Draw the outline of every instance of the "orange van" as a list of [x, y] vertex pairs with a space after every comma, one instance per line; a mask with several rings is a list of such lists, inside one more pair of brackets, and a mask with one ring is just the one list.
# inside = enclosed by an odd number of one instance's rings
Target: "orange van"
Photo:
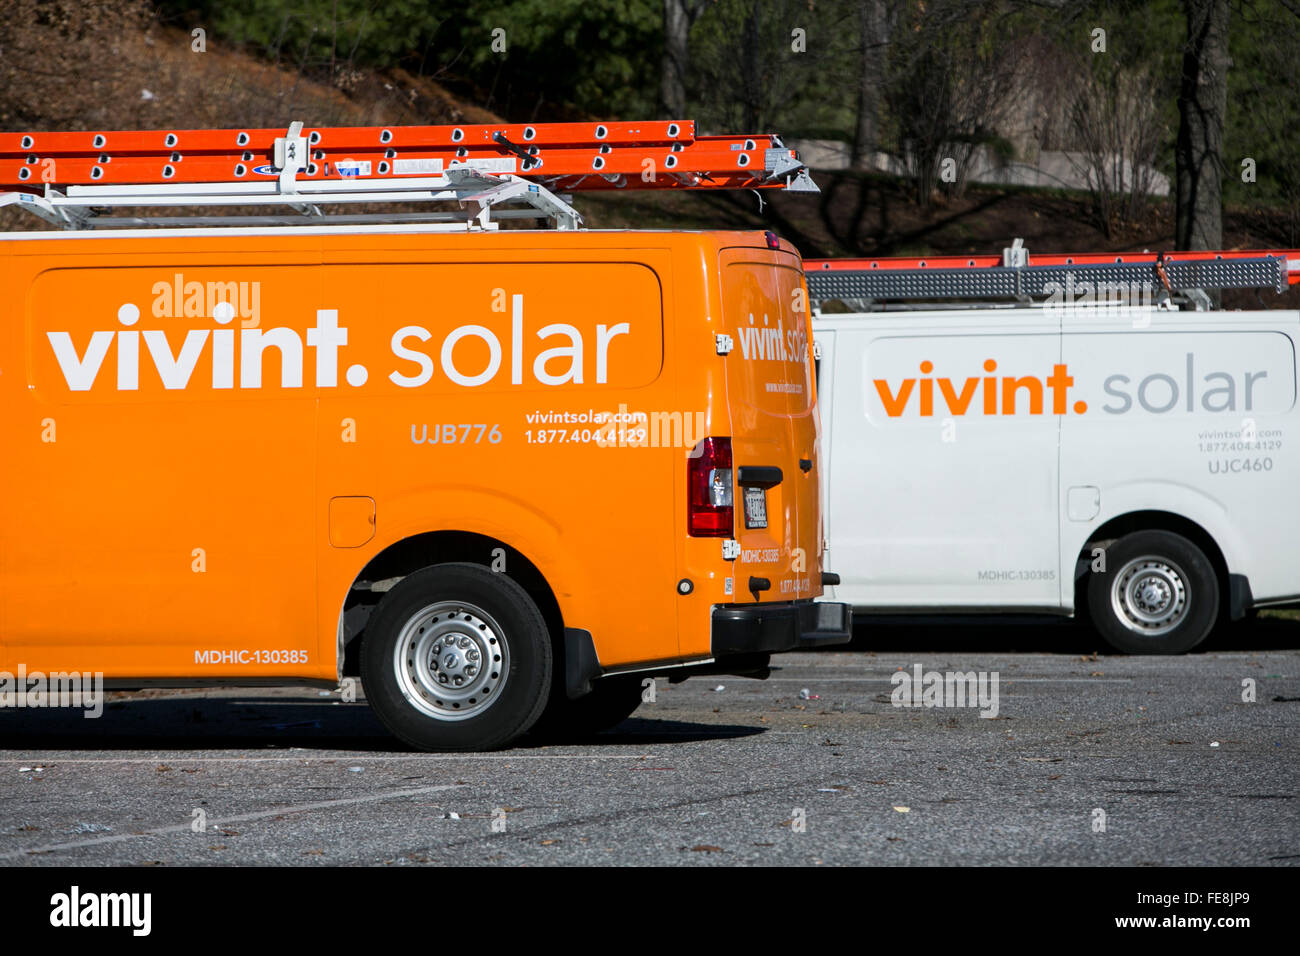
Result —
[[479, 233], [323, 227], [3, 234], [0, 245], [0, 482], [0, 670], [101, 672], [111, 686], [336, 682], [359, 672], [370, 704], [393, 734], [419, 749], [460, 750], [502, 747], [537, 724], [589, 731], [615, 724], [637, 707], [647, 675], [765, 674], [769, 653], [848, 641], [848, 607], [815, 602], [823, 587], [816, 396], [801, 258], [789, 244], [762, 232], [508, 231]]

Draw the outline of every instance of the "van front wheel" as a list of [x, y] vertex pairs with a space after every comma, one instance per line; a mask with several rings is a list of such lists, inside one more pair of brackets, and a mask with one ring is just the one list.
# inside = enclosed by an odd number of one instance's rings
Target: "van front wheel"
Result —
[[1201, 643], [1214, 627], [1219, 607], [1219, 586], [1213, 567], [1199, 548], [1182, 536], [1166, 531], [1141, 531], [1124, 536], [1105, 549], [1105, 569], [1091, 571], [1087, 585], [1087, 601], [1092, 623], [1102, 638], [1116, 649], [1133, 654], [1180, 654]]
[[477, 565], [458, 563], [425, 568], [402, 579], [381, 601], [368, 624], [361, 649], [361, 670], [367, 698], [379, 718], [395, 736], [418, 749], [439, 751], [489, 750], [509, 743], [527, 731], [544, 709], [552, 676], [552, 649], [544, 619], [527, 592], [510, 578]]

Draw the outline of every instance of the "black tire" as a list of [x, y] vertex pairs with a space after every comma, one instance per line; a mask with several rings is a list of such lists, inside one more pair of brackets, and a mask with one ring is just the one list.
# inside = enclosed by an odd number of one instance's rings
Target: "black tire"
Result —
[[1103, 640], [1116, 649], [1132, 654], [1168, 655], [1184, 653], [1199, 644], [1208, 636], [1217, 621], [1221, 589], [1213, 567], [1202, 551], [1188, 539], [1172, 532], [1151, 530], [1127, 534], [1105, 549], [1106, 571], [1091, 571], [1087, 583], [1087, 601], [1090, 621]]
[[533, 736], [546, 740], [567, 740], [582, 739], [619, 725], [636, 711], [642, 701], [644, 674], [616, 675], [594, 680], [590, 693], [574, 700], [569, 699], [562, 686], [553, 689], [550, 702], [534, 729]]
[[[528, 731], [544, 709], [552, 679], [552, 646], [544, 619], [528, 593], [510, 578], [477, 565], [456, 563], [426, 568], [409, 575], [384, 596], [367, 625], [361, 649], [361, 675], [370, 706], [395, 737], [418, 749], [434, 751], [488, 750], [504, 746]], [[404, 648], [399, 666], [398, 647]]]

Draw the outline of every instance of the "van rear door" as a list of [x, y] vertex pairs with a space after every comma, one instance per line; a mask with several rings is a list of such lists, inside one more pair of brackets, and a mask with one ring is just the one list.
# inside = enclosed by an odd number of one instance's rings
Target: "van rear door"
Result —
[[720, 251], [724, 325], [734, 344], [727, 363], [727, 395], [732, 423], [732, 450], [735, 473], [735, 528], [741, 551], [735, 566], [735, 599], [738, 603], [784, 601], [820, 595], [821, 543], [817, 456], [818, 433], [806, 293], [800, 258], [784, 243], [781, 247], [730, 247]]

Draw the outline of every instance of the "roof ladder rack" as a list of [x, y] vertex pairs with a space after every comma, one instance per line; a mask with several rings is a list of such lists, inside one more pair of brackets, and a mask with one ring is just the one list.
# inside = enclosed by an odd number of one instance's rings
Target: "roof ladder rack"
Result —
[[959, 308], [997, 300], [1025, 303], [1077, 302], [1084, 296], [1099, 304], [1150, 304], [1171, 309], [1181, 302], [1201, 311], [1210, 307], [1206, 291], [1240, 288], [1271, 289], [1280, 294], [1300, 281], [1300, 250], [1256, 250], [1030, 255], [1019, 239], [1000, 256], [950, 256], [861, 259], [805, 260], [810, 299], [818, 306], [836, 300], [868, 310], [887, 308], [949, 307]]
[[[550, 219], [557, 228], [576, 229], [583, 221], [563, 192], [629, 189], [776, 189], [817, 192], [804, 163], [773, 134], [698, 136], [692, 121], [658, 121], [639, 123], [573, 123], [462, 126], [306, 128], [296, 121], [287, 129], [0, 133], [0, 190], [0, 207], [14, 205], [67, 229], [92, 229], [106, 226], [273, 225], [316, 221], [357, 225], [379, 222], [419, 222], [445, 228], [496, 228], [499, 220], [514, 218]], [[139, 216], [110, 215], [113, 209], [171, 207], [272, 207], [266, 212], [235, 215]], [[330, 205], [452, 202], [460, 208], [450, 212], [325, 212]]]

